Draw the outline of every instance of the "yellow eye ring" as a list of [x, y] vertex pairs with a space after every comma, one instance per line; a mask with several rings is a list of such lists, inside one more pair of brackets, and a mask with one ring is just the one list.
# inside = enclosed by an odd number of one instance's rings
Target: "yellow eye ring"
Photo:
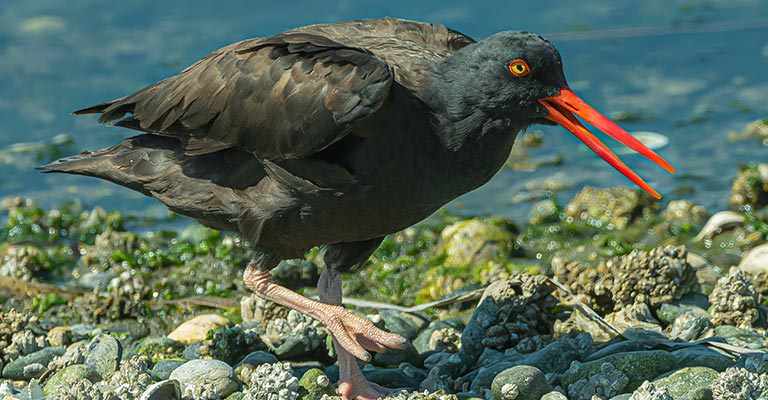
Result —
[[520, 59], [517, 59], [512, 61], [508, 64], [508, 68], [511, 73], [516, 76], [527, 76], [530, 72], [530, 68], [524, 60]]

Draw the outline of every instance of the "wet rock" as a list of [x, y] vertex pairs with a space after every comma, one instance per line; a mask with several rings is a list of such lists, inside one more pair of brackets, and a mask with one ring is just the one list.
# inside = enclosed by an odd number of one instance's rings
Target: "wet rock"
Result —
[[743, 214], [732, 211], [720, 211], [711, 216], [705, 225], [693, 240], [696, 241], [700, 241], [711, 238], [716, 235], [726, 230], [735, 228], [735, 227], [743, 225], [746, 219]]
[[189, 393], [195, 393], [201, 390], [207, 390], [217, 394], [218, 396], [225, 397], [233, 393], [238, 390], [239, 385], [232, 368], [227, 364], [218, 360], [206, 360], [200, 359], [190, 361], [176, 368], [171, 374], [169, 379], [174, 380], [178, 380], [181, 386], [182, 392], [185, 396]]
[[717, 283], [709, 297], [709, 301], [711, 305], [710, 312], [712, 316], [712, 322], [716, 325], [734, 325], [745, 328], [751, 328], [759, 318], [758, 303], [758, 295], [751, 283], [744, 273], [737, 268], [731, 268], [727, 276], [720, 279]]
[[738, 266], [739, 270], [753, 274], [768, 273], [768, 243], [766, 243], [755, 247], [748, 251], [742, 258]]
[[96, 337], [90, 342], [87, 355], [85, 359], [85, 364], [93, 367], [98, 371], [103, 380], [109, 380], [114, 372], [118, 369], [122, 356], [122, 344], [110, 335], [103, 334]]
[[[25, 376], [24, 372], [26, 367], [36, 364], [45, 367], [56, 357], [64, 354], [66, 350], [60, 347], [46, 347], [35, 352], [21, 357], [8, 363], [2, 370], [2, 376], [7, 379], [11, 379], [18, 380], [35, 378], [39, 376], [40, 372], [34, 374], [38, 376]], [[34, 369], [27, 371], [32, 373]]]
[[581, 363], [572, 363], [568, 370], [564, 372], [561, 378], [564, 388], [581, 379], [586, 379], [600, 372], [602, 365], [607, 362], [630, 378], [626, 387], [629, 391], [636, 389], [644, 381], [653, 379], [666, 372], [677, 368], [677, 361], [670, 353], [659, 350], [650, 350], [613, 354], [597, 360]]
[[205, 340], [208, 331], [231, 326], [231, 321], [225, 317], [217, 314], [206, 314], [197, 316], [184, 322], [174, 329], [167, 337], [176, 341], [186, 344], [191, 344]]
[[81, 275], [77, 278], [77, 286], [85, 289], [89, 289], [93, 290], [96, 289], [103, 291], [107, 290], [111, 281], [120, 275], [110, 272], [88, 272]]
[[625, 188], [599, 189], [586, 186], [582, 191], [578, 193], [566, 207], [564, 211], [565, 216], [574, 221], [580, 221], [588, 225], [609, 230], [626, 228], [633, 219], [641, 215], [645, 208], [651, 209], [656, 206], [651, 197], [643, 194], [636, 190]]
[[305, 372], [299, 380], [298, 382], [299, 390], [299, 394], [303, 400], [321, 400], [325, 394], [325, 396], [331, 396], [335, 395], [335, 390], [328, 377], [320, 369], [314, 368]]
[[277, 318], [269, 322], [261, 339], [267, 346], [271, 352], [281, 359], [287, 358], [298, 357], [309, 354], [312, 354], [325, 347], [325, 339], [327, 335], [323, 326], [319, 321], [309, 317], [294, 310], [290, 310], [286, 318]]
[[705, 310], [709, 308], [708, 298], [698, 293], [690, 293], [679, 300], [669, 303], [662, 304], [659, 309], [656, 310], [656, 315], [660, 321], [666, 324], [673, 323], [679, 316], [686, 314], [693, 316], [704, 317], [709, 317], [709, 313]]
[[[451, 393], [463, 390], [462, 386], [465, 381], [457, 379], [463, 376], [476, 361], [472, 356], [463, 352], [459, 352], [450, 355], [430, 369], [427, 378], [422, 381], [419, 389], [430, 391], [444, 390]], [[483, 388], [489, 388], [488, 384]]]
[[548, 393], [541, 397], [541, 400], [568, 400], [568, 398], [562, 393], [558, 391], [553, 391]]
[[384, 323], [384, 329], [389, 332], [400, 335], [409, 340], [413, 340], [426, 325], [429, 321], [411, 314], [392, 310], [381, 310], [378, 314], [382, 319]]
[[728, 368], [717, 376], [709, 386], [713, 394], [713, 400], [729, 400], [733, 399], [754, 400], [760, 400], [768, 398], [768, 375], [751, 372], [743, 368]]
[[733, 366], [734, 362], [732, 358], [708, 347], [702, 346], [694, 346], [690, 347], [685, 347], [671, 352], [677, 361], [680, 367], [703, 367], [719, 371], [723, 371], [727, 368]]
[[285, 362], [279, 362], [271, 364], [263, 364], [258, 367], [250, 377], [249, 386], [245, 391], [244, 400], [299, 400], [299, 390], [298, 379], [293, 374], [289, 363]]
[[46, 381], [43, 389], [46, 394], [50, 396], [58, 392], [58, 388], [62, 387], [66, 388], [72, 386], [78, 382], [83, 380], [87, 380], [91, 383], [97, 382], [100, 378], [98, 371], [90, 366], [82, 364], [75, 364], [58, 371]]
[[629, 378], [622, 372], [617, 369], [611, 363], [605, 362], [600, 367], [600, 371], [586, 379], [581, 379], [575, 382], [568, 387], [568, 394], [571, 399], [580, 400], [592, 400], [593, 396], [602, 399], [609, 398], [622, 393], [622, 390], [626, 387], [629, 382]]
[[523, 365], [519, 365], [505, 370], [495, 377], [491, 386], [491, 393], [494, 400], [538, 400], [545, 394], [551, 390], [550, 386], [542, 372], [538, 368]]
[[557, 301], [550, 295], [554, 288], [545, 277], [520, 274], [506, 280], [494, 282], [486, 289], [461, 338], [462, 347], [461, 351], [476, 359], [481, 355], [483, 348], [502, 349], [514, 347], [522, 338], [551, 333], [554, 318], [550, 312]]
[[733, 207], [741, 209], [745, 207], [758, 208], [768, 205], [768, 164], [754, 164], [742, 168], [738, 173], [732, 184], [732, 189], [730, 198], [730, 202]]
[[181, 399], [181, 390], [179, 382], [175, 380], [162, 380], [151, 385], [143, 392], [139, 400], [177, 400]]
[[510, 230], [508, 222], [499, 220], [485, 220], [477, 218], [460, 221], [445, 227], [440, 235], [440, 240], [436, 249], [436, 254], [443, 254], [445, 258], [444, 263], [448, 265], [470, 267], [491, 260], [497, 260], [502, 258], [506, 255], [514, 239]]
[[692, 367], [678, 370], [663, 378], [658, 379], [653, 382], [655, 386], [666, 390], [670, 397], [676, 400], [693, 400], [710, 399], [712, 396], [712, 392], [709, 386], [718, 376], [718, 372], [710, 368], [702, 367]]

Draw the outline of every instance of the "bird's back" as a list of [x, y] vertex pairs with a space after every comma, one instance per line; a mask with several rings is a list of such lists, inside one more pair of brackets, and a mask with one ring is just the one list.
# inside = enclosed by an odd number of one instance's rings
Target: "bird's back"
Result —
[[306, 26], [290, 30], [285, 33], [298, 32], [323, 36], [342, 44], [367, 50], [387, 63], [393, 70], [396, 82], [416, 93], [421, 89], [439, 61], [449, 56], [455, 51], [476, 41], [472, 38], [441, 24], [429, 23], [393, 18], [376, 18]]

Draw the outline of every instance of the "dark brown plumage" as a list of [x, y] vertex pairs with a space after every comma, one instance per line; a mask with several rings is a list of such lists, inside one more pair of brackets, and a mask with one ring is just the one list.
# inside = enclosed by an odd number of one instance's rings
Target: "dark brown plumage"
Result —
[[[550, 43], [535, 34], [513, 31], [499, 33], [477, 43], [467, 36], [440, 25], [386, 18], [301, 27], [268, 37], [246, 40], [217, 50], [180, 73], [125, 97], [80, 110], [76, 114], [101, 113], [100, 121], [145, 132], [108, 149], [84, 153], [41, 167], [45, 170], [101, 177], [158, 199], [174, 211], [218, 229], [239, 232], [254, 245], [254, 257], [244, 274], [245, 283], [260, 296], [300, 310], [324, 322], [334, 337], [341, 369], [340, 393], [346, 398], [374, 398], [381, 390], [365, 382], [351, 355], [370, 360], [367, 350], [380, 351], [403, 346], [403, 338], [385, 332], [341, 309], [341, 272], [364, 263], [386, 235], [415, 224], [452, 199], [487, 182], [505, 162], [517, 133], [533, 123], [561, 123], [592, 146], [571, 114], [587, 112], [575, 105], [566, 86], [559, 54]], [[321, 305], [270, 282], [268, 271], [283, 259], [300, 257], [313, 246], [324, 246], [326, 266], [319, 283]], [[639, 179], [611, 155], [601, 155], [638, 183]], [[620, 136], [619, 129], [600, 120], [601, 129]]]

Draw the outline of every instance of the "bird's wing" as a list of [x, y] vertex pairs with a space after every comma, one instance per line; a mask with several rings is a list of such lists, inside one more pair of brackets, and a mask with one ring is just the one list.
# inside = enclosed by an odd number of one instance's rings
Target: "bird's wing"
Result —
[[174, 136], [182, 139], [187, 155], [204, 154], [227, 148], [237, 148], [253, 153], [259, 158], [276, 161], [306, 157], [327, 147], [348, 133], [352, 123], [375, 112], [386, 98], [393, 79], [390, 67], [367, 50], [343, 45], [324, 36], [299, 32], [287, 32], [273, 36], [243, 41], [215, 51], [175, 76], [166, 79], [125, 97], [76, 111], [76, 114], [101, 113], [100, 121], [152, 133]]

